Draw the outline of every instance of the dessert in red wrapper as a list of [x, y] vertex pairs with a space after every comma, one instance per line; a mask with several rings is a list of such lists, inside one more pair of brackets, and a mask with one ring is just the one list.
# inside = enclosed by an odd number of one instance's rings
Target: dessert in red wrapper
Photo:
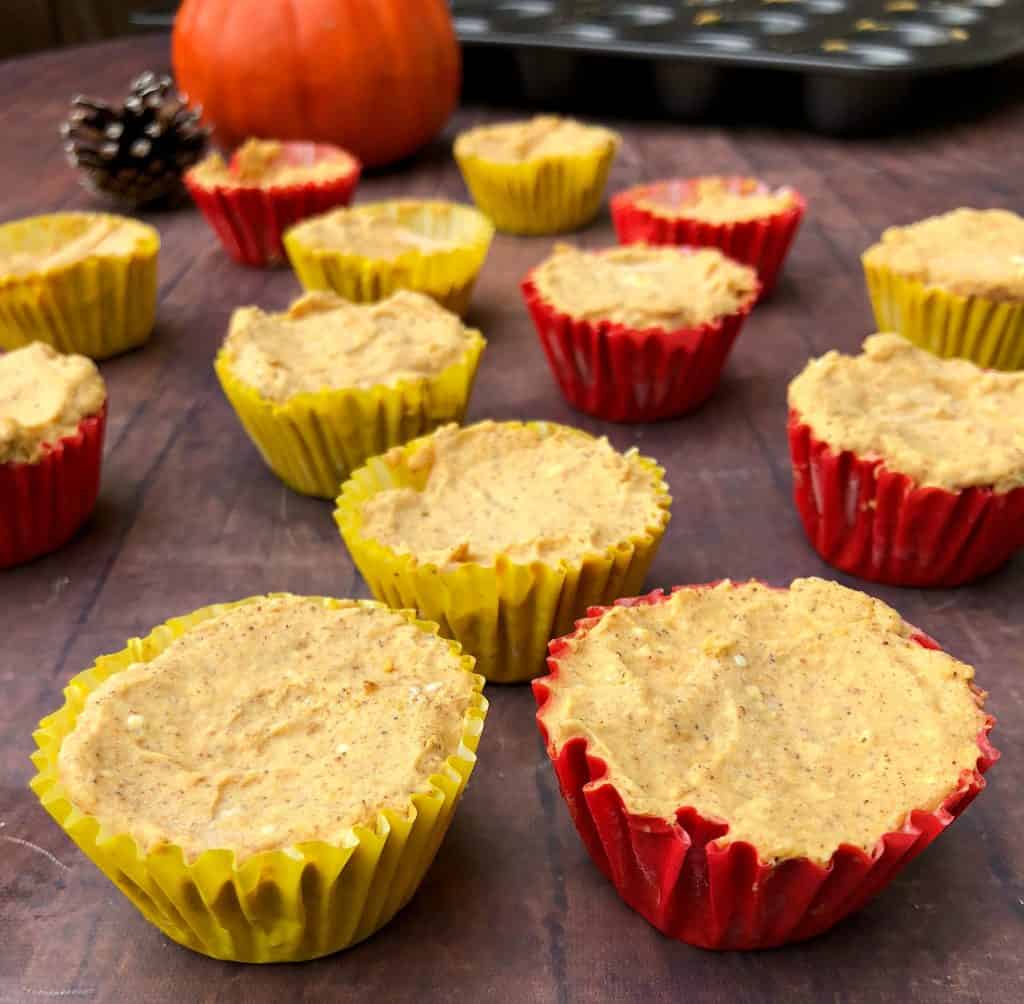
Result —
[[1024, 462], [1014, 444], [1021, 422], [1024, 375], [984, 371], [968, 361], [938, 359], [894, 334], [869, 337], [860, 356], [850, 357], [833, 352], [811, 363], [790, 386], [788, 432], [794, 484], [794, 499], [810, 543], [827, 562], [850, 574], [895, 586], [948, 587], [964, 584], [996, 570], [1024, 546]]
[[62, 355], [46, 343], [35, 342], [0, 356], [0, 568], [11, 567], [53, 550], [69, 539], [92, 512], [97, 498], [107, 404], [105, 385], [93, 361], [81, 355]]
[[[651, 421], [681, 415], [703, 404], [717, 387], [730, 350], [758, 296], [759, 285], [754, 271], [706, 249], [620, 248], [584, 253], [560, 246], [554, 256], [530, 272], [521, 283], [522, 291], [550, 366], [564, 396], [577, 409], [605, 420], [627, 422]], [[566, 299], [546, 283], [546, 269], [573, 266], [571, 296]]]
[[794, 499], [810, 542], [821, 557], [840, 570], [866, 579], [893, 585], [921, 587], [950, 587], [967, 583], [998, 569], [1024, 546], [1024, 487], [1001, 493], [985, 487], [971, 487], [955, 493], [941, 488], [919, 486], [909, 477], [886, 469], [882, 458], [862, 458], [849, 451], [834, 452], [828, 444], [818, 439], [796, 411], [790, 411], [788, 430], [794, 485]]
[[611, 214], [619, 241], [624, 244], [682, 245], [716, 247], [733, 259], [758, 269], [763, 296], [771, 292], [806, 208], [805, 199], [791, 188], [772, 189], [757, 179], [738, 177], [707, 177], [700, 178], [665, 180], [637, 186], [618, 193], [610, 200]]
[[76, 433], [47, 446], [39, 460], [27, 463], [11, 462], [0, 464], [0, 568], [12, 567], [55, 550], [69, 540], [92, 513], [98, 495], [106, 414], [105, 404], [99, 414], [82, 420]]
[[[571, 681], [564, 678], [574, 653], [614, 610], [625, 610], [630, 618], [653, 606], [667, 609], [680, 593], [685, 603], [694, 597], [753, 590], [765, 595], [789, 593], [752, 583], [681, 587], [591, 609], [572, 634], [550, 643], [549, 675], [534, 682], [538, 723], [575, 825], [593, 861], [627, 903], [664, 934], [700, 947], [718, 949], [768, 948], [816, 936], [864, 905], [949, 825], [985, 786], [982, 774], [1000, 757], [987, 738], [996, 720], [983, 712], [984, 694], [973, 685], [971, 669], [945, 656], [931, 638], [901, 622], [896, 612], [869, 597], [820, 580], [797, 580], [792, 588], [853, 597], [858, 608], [874, 611], [872, 626], [899, 625], [898, 638], [882, 642], [911, 650], [930, 650], [942, 656], [919, 656], [953, 668], [948, 686], [965, 689], [958, 697], [977, 714], [963, 718], [961, 741], [969, 735], [968, 760], [947, 788], [941, 784], [932, 808], [905, 808], [900, 824], [883, 828], [867, 846], [844, 841], [816, 847], [814, 854], [763, 852], [753, 842], [731, 834], [731, 822], [683, 803], [673, 813], [661, 815], [631, 810], [626, 792], [632, 782], [593, 749], [587, 735], [556, 736], [570, 710], [584, 722], [574, 702], [557, 707]], [[792, 823], [769, 791], [763, 795], [769, 816]], [[815, 717], [820, 709], [809, 701], [807, 720], [841, 729], [838, 719]], [[680, 774], [694, 765], [663, 752], [662, 762]], [[726, 662], [734, 674], [746, 672], [747, 659], [738, 653]], [[641, 742], [651, 725], [632, 721], [630, 726]], [[713, 714], [728, 704], [715, 687]], [[750, 773], [757, 780], [762, 765], [752, 753]], [[706, 734], [700, 751], [715, 764]], [[619, 675], [630, 680], [631, 651]], [[677, 661], [673, 671], [695, 671], [694, 665]], [[595, 655], [587, 648], [583, 666], [589, 672]], [[888, 789], [869, 787], [865, 790], [885, 799]], [[758, 638], [750, 637], [745, 650], [756, 653]], [[810, 829], [824, 824], [824, 815], [809, 819]], [[908, 726], [908, 748], [920, 750]], [[836, 797], [847, 798], [846, 789], [837, 781]], [[713, 733], [720, 719], [711, 718], [705, 731]], [[604, 721], [623, 716], [621, 707], [616, 708]], [[801, 748], [785, 752], [799, 762]], [[718, 656], [705, 639], [703, 652]], [[571, 688], [566, 703], [579, 699]], [[866, 701], [867, 719], [876, 710]]]
[[289, 227], [305, 219], [349, 204], [360, 176], [361, 166], [358, 160], [344, 150], [326, 144], [249, 140], [235, 152], [227, 165], [216, 153], [186, 173], [184, 180], [194, 200], [232, 258], [242, 264], [264, 266], [286, 260], [281, 236]]

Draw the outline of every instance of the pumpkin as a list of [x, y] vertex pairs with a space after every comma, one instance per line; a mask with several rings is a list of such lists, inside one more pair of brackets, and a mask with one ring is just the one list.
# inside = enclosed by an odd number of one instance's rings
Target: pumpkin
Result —
[[173, 28], [172, 59], [178, 86], [200, 105], [221, 146], [233, 147], [250, 137], [319, 141], [342, 146], [369, 166], [389, 163], [411, 154], [441, 130], [457, 103], [461, 77], [461, 59], [446, 0], [183, 0]]

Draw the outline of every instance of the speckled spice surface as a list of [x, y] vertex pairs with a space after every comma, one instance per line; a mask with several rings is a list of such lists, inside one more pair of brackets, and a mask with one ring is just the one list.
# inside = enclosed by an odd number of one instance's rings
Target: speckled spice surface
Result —
[[[490, 688], [491, 709], [477, 772], [437, 860], [415, 899], [383, 932], [344, 955], [300, 966], [245, 968], [202, 958], [161, 938], [76, 850], [28, 792], [30, 732], [41, 715], [59, 706], [64, 683], [97, 656], [174, 614], [272, 589], [318, 594], [367, 595], [338, 539], [329, 503], [299, 497], [280, 484], [254, 451], [218, 388], [211, 364], [233, 307], [244, 302], [282, 310], [299, 291], [290, 272], [243, 269], [229, 261], [197, 212], [185, 210], [147, 216], [162, 231], [161, 301], [156, 332], [147, 347], [101, 365], [113, 405], [101, 498], [89, 529], [60, 552], [0, 577], [0, 1002], [85, 1001], [474, 1000], [527, 1002], [678, 1001], [759, 1004], [780, 1000], [1012, 1004], [1024, 998], [1024, 823], [1022, 743], [1024, 732], [1024, 556], [973, 588], [930, 592], [866, 586], [959, 657], [975, 664], [999, 722], [992, 739], [1003, 753], [984, 792], [961, 820], [862, 913], [808, 944], [761, 954], [711, 954], [666, 940], [623, 904], [588, 859], [559, 796], [534, 721], [529, 688]], [[616, 122], [626, 138], [609, 190], [672, 174], [745, 173], [795, 185], [811, 205], [775, 295], [757, 307], [712, 400], [692, 417], [652, 426], [615, 426], [574, 414], [560, 398], [519, 295], [518, 280], [551, 250], [552, 239], [496, 237], [467, 320], [490, 340], [468, 418], [545, 418], [577, 425], [659, 459], [676, 496], [675, 513], [647, 586], [758, 576], [776, 584], [807, 574], [836, 576], [810, 551], [790, 499], [784, 388], [808, 357], [834, 347], [853, 352], [873, 324], [858, 257], [886, 225], [916, 220], [960, 203], [1021, 209], [1024, 198], [1024, 145], [1005, 142], [1024, 126], [1024, 108], [1002, 105], [974, 124], [954, 124], [901, 139], [841, 143], [789, 132]], [[92, 205], [65, 166], [54, 130], [65, 95], [80, 89], [115, 94], [136, 71], [166, 64], [166, 38], [154, 38], [42, 56], [0, 67], [0, 113], [8, 143], [0, 168], [1, 218]], [[367, 178], [360, 200], [394, 195], [466, 197], [455, 165], [441, 145], [403, 169]], [[579, 243], [596, 248], [614, 241], [606, 210]], [[454, 121], [448, 135], [486, 118], [470, 109]]]

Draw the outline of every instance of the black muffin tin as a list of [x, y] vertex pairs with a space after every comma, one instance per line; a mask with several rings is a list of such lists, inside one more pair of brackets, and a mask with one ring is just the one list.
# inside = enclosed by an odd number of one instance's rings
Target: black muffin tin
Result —
[[825, 129], [854, 128], [885, 116], [910, 95], [912, 82], [940, 73], [994, 64], [1024, 52], [1024, 0], [675, 0], [450, 0], [456, 29], [466, 49], [468, 67], [493, 66], [497, 51], [513, 54], [526, 97], [555, 103], [596, 84], [612, 70], [594, 60], [616, 57], [650, 64], [659, 101], [669, 112], [685, 115], [702, 113], [721, 87], [724, 71], [737, 67], [797, 71], [804, 77], [803, 104], [813, 125]]
[[640, 56], [859, 74], [880, 71], [933, 71], [994, 63], [1024, 50], [1024, 0], [763, 0], [664, 0], [660, 2], [623, 2], [619, 0], [451, 0], [456, 30], [464, 44], [604, 52]]

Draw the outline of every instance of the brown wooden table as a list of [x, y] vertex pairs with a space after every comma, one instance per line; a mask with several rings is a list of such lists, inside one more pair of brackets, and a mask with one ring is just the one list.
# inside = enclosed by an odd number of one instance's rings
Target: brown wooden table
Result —
[[[293, 495], [264, 467], [220, 392], [210, 365], [233, 308], [242, 303], [282, 309], [299, 291], [290, 271], [251, 271], [230, 263], [197, 213], [187, 208], [148, 216], [163, 234], [161, 305], [155, 338], [144, 349], [103, 364], [112, 406], [103, 488], [97, 512], [88, 529], [61, 552], [0, 576], [0, 1002], [63, 999], [98, 1001], [464, 1000], [527, 1001], [982, 1001], [1000, 1004], [1024, 1001], [1024, 860], [1021, 751], [1024, 726], [1024, 556], [980, 585], [943, 593], [864, 586], [975, 666], [1000, 721], [993, 738], [1004, 754], [985, 792], [961, 821], [862, 913], [811, 943], [764, 953], [712, 954], [664, 939], [624, 905], [588, 860], [564, 809], [535, 727], [529, 688], [490, 688], [491, 707], [477, 773], [433, 868], [413, 902], [381, 933], [347, 953], [299, 966], [247, 967], [212, 961], [174, 945], [148, 925], [54, 825], [27, 789], [33, 724], [59, 704], [68, 677], [167, 617], [212, 602], [273, 590], [360, 596], [367, 593], [339, 541], [327, 503]], [[573, 423], [661, 459], [675, 495], [674, 516], [649, 585], [756, 576], [780, 584], [804, 573], [837, 577], [809, 550], [792, 506], [784, 429], [786, 383], [810, 355], [835, 347], [853, 351], [872, 327], [857, 255], [884, 228], [964, 204], [1024, 209], [1024, 109], [1018, 104], [974, 121], [899, 139], [844, 143], [747, 127], [734, 132], [666, 125], [625, 126], [625, 146], [611, 176], [613, 189], [669, 173], [750, 172], [800, 188], [811, 208], [778, 294], [757, 309], [738, 343], [719, 394], [695, 416], [654, 426], [609, 426], [573, 413], [560, 399], [519, 298], [517, 280], [551, 247], [550, 239], [497, 238], [479, 284], [471, 319], [490, 339], [469, 417], [544, 418]], [[68, 95], [80, 89], [115, 95], [138, 70], [166, 65], [166, 39], [160, 37], [51, 54], [0, 66], [1, 218], [93, 205], [64, 163], [56, 131]], [[366, 179], [358, 196], [466, 196], [445, 143], [407, 167]], [[606, 216], [578, 239], [591, 247], [613, 241]], [[451, 128], [478, 121], [485, 113], [467, 109]]]

